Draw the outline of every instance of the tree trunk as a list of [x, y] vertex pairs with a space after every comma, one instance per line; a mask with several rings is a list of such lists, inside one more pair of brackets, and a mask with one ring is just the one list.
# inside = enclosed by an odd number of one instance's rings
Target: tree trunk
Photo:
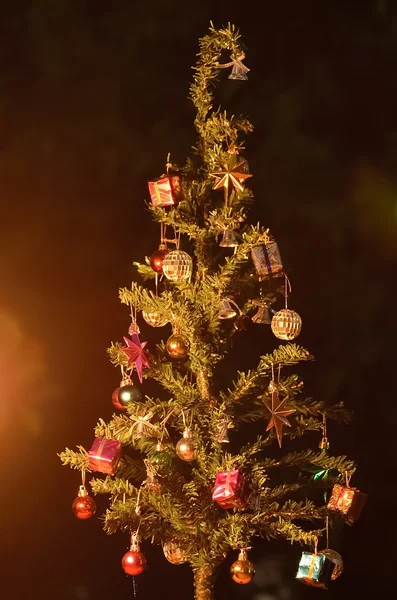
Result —
[[195, 599], [196, 600], [213, 600], [213, 580], [215, 572], [215, 567], [207, 565], [207, 566], [197, 568], [194, 572]]

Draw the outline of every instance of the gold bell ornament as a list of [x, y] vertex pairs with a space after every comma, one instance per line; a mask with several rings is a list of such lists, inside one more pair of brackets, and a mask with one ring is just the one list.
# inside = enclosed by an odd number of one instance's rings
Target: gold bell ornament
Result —
[[228, 228], [224, 230], [221, 242], [219, 244], [220, 247], [226, 247], [235, 248], [239, 245], [240, 239], [240, 237], [238, 233], [234, 230], [230, 228]]

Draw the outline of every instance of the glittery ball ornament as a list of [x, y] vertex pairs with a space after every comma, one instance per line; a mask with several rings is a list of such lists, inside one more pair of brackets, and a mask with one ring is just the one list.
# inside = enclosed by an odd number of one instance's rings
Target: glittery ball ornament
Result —
[[164, 259], [163, 264], [163, 272], [166, 278], [171, 281], [176, 282], [182, 281], [191, 278], [193, 264], [192, 259], [186, 252], [179, 250], [175, 250], [168, 253]]
[[255, 570], [253, 565], [248, 559], [246, 549], [241, 549], [239, 555], [238, 560], [233, 563], [231, 567], [230, 571], [233, 581], [240, 584], [246, 584], [251, 582], [255, 574]]
[[176, 446], [176, 452], [180, 459], [188, 462], [193, 461], [196, 457], [196, 447], [192, 438], [191, 430], [187, 429], [183, 433], [183, 437], [179, 440]]
[[284, 340], [292, 340], [298, 336], [302, 327], [302, 320], [298, 313], [289, 309], [282, 309], [274, 314], [271, 323], [271, 328], [274, 335], [278, 338]]
[[324, 555], [334, 564], [334, 566], [331, 577], [331, 580], [334, 580], [341, 576], [343, 572], [343, 559], [339, 553], [331, 549], [327, 548], [327, 549], [320, 551], [319, 554]]
[[184, 540], [179, 540], [174, 538], [163, 543], [163, 550], [165, 558], [171, 563], [175, 565], [179, 565], [185, 563], [187, 560], [185, 545]]
[[167, 245], [163, 244], [160, 244], [159, 249], [153, 253], [150, 257], [149, 262], [150, 260], [150, 265], [155, 272], [159, 274], [163, 274], [163, 268], [164, 260], [168, 253]]
[[91, 517], [95, 514], [96, 510], [96, 504], [92, 497], [89, 496], [87, 490], [84, 485], [80, 485], [78, 496], [74, 501], [72, 505], [72, 509], [74, 516], [81, 520], [85, 520]]
[[167, 318], [163, 316], [160, 312], [154, 311], [156, 312], [147, 312], [143, 311], [142, 314], [143, 319], [144, 319], [147, 324], [153, 327], [162, 327], [167, 324], [168, 320]]
[[166, 349], [169, 355], [173, 358], [179, 359], [183, 358], [188, 354], [189, 350], [189, 344], [187, 340], [186, 340], [178, 334], [174, 334], [166, 341]]

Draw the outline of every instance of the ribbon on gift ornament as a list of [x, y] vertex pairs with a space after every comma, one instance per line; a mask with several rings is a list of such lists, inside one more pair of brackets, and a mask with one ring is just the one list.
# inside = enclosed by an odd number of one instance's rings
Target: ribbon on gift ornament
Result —
[[103, 450], [107, 441], [109, 441], [105, 438], [102, 438], [101, 442], [100, 443], [95, 457], [92, 458], [101, 458], [102, 456]]
[[313, 576], [315, 568], [316, 568], [317, 556], [318, 539], [316, 536], [314, 543], [314, 554], [312, 554], [311, 563], [308, 572], [308, 578], [313, 580]]
[[231, 492], [230, 487], [231, 472], [229, 471], [227, 471], [227, 473], [225, 485], [225, 496], [228, 496], [233, 495], [233, 492]]

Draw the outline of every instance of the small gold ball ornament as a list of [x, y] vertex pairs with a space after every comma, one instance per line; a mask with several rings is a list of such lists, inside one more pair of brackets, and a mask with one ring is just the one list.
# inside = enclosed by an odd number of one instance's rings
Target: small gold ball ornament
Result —
[[231, 567], [230, 572], [232, 576], [233, 581], [239, 584], [246, 584], [251, 582], [255, 574], [255, 570], [253, 564], [248, 560], [247, 556], [247, 552], [245, 549], [241, 549], [239, 555], [238, 560], [233, 563]]
[[163, 272], [166, 278], [171, 281], [176, 282], [182, 281], [191, 277], [193, 265], [192, 259], [186, 252], [179, 250], [175, 250], [168, 253], [165, 257], [163, 263]]
[[169, 355], [174, 358], [184, 358], [188, 354], [189, 350], [189, 345], [188, 341], [178, 334], [173, 334], [168, 339], [166, 343], [166, 349]]
[[144, 319], [147, 324], [153, 327], [162, 327], [164, 326], [168, 323], [168, 319], [165, 317], [159, 312], [147, 312], [143, 311], [142, 314], [143, 319]]
[[274, 335], [278, 338], [284, 340], [292, 340], [298, 336], [302, 327], [302, 320], [298, 313], [289, 309], [282, 309], [274, 314], [271, 323], [271, 328]]
[[186, 543], [184, 539], [178, 540], [177, 538], [173, 538], [163, 543], [163, 550], [165, 558], [171, 563], [175, 565], [179, 565], [184, 563], [187, 561], [186, 550]]
[[196, 457], [196, 447], [192, 438], [191, 430], [187, 429], [183, 433], [183, 437], [179, 440], [176, 446], [176, 452], [179, 457], [183, 460], [187, 462], [193, 461]]

